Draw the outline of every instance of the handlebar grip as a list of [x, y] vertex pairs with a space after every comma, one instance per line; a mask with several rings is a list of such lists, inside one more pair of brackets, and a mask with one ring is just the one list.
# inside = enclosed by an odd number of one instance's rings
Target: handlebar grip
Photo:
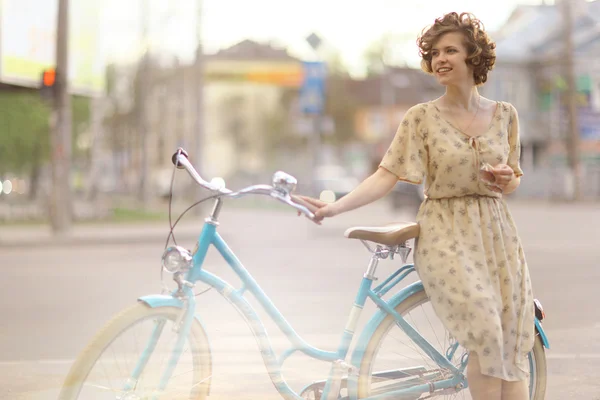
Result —
[[189, 161], [189, 157], [187, 152], [182, 148], [178, 148], [176, 152], [172, 155], [172, 163], [179, 169], [183, 169], [184, 167], [179, 164], [178, 165], [177, 158], [179, 154], [180, 156], [180, 154], [187, 158]]
[[299, 197], [295, 195], [291, 195], [292, 200], [296, 203], [305, 207], [314, 214], [319, 208], [307, 202]]

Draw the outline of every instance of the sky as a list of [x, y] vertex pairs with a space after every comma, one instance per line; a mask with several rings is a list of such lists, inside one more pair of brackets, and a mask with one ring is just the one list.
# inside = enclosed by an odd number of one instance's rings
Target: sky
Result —
[[[474, 13], [484, 24], [487, 30], [493, 32], [503, 24], [518, 4], [542, 4], [544, 0], [366, 0], [305, 0], [301, 1], [283, 0], [202, 0], [201, 37], [206, 51], [211, 53], [248, 38], [287, 47], [291, 54], [307, 59], [314, 58], [315, 54], [304, 39], [313, 32], [319, 35], [327, 46], [339, 52], [346, 65], [353, 71], [360, 71], [364, 67], [363, 56], [365, 49], [385, 35], [391, 36], [391, 47], [397, 61], [405, 61], [410, 65], [419, 59], [415, 41], [422, 29], [432, 23], [434, 19], [450, 11], [468, 11]], [[129, 61], [136, 58], [141, 50], [142, 26], [141, 2], [148, 1], [148, 28], [149, 46], [156, 51], [177, 55], [184, 61], [190, 60], [193, 55], [197, 34], [198, 0], [105, 0], [104, 25], [104, 53], [108, 60]], [[554, 0], [545, 0], [547, 5]]]

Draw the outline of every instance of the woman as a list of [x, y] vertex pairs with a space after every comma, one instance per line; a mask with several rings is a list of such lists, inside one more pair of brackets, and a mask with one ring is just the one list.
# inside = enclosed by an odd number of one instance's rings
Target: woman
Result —
[[484, 83], [495, 62], [495, 45], [486, 34], [480, 21], [470, 14], [450, 13], [435, 21], [418, 39], [423, 69], [435, 76], [447, 91], [438, 99], [412, 107], [407, 113], [378, 169], [352, 192], [338, 201], [328, 204], [312, 198], [303, 198], [320, 209], [315, 213], [319, 220], [369, 204], [387, 194], [400, 179], [419, 185], [425, 178], [426, 198], [419, 209], [417, 220], [421, 227], [418, 246], [415, 253], [415, 264], [435, 311], [454, 337], [470, 352], [467, 375], [472, 396], [475, 400], [524, 400], [529, 398], [527, 381], [528, 375], [527, 353], [532, 350], [534, 339], [534, 310], [529, 273], [515, 225], [502, 196], [517, 190], [523, 173], [519, 165], [519, 129], [517, 112], [511, 104], [489, 100], [480, 95], [477, 88]]

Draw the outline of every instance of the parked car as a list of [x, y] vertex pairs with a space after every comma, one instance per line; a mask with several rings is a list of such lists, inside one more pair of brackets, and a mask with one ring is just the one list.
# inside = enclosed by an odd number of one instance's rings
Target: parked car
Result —
[[317, 168], [315, 184], [318, 191], [317, 195], [326, 190], [331, 191], [335, 194], [336, 200], [348, 194], [358, 186], [360, 182], [356, 177], [349, 175], [344, 167], [340, 165], [323, 165]]

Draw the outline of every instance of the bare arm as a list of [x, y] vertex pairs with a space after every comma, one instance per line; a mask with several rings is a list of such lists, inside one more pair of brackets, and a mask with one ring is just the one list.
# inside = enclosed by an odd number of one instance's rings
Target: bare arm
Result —
[[390, 192], [398, 181], [398, 177], [385, 168], [379, 167], [377, 171], [360, 183], [352, 192], [330, 205], [333, 216], [345, 212], [350, 211], [371, 203], [383, 197]]
[[393, 140], [383, 158], [378, 169], [370, 176], [361, 183], [349, 194], [333, 203], [326, 203], [322, 201], [305, 197], [303, 199], [319, 209], [315, 213], [317, 221], [367, 205], [383, 197], [391, 191], [400, 178], [415, 182], [421, 181], [426, 174], [426, 170], [428, 155], [424, 139], [419, 128], [420, 114], [424, 109], [415, 106], [408, 111], [399, 127]]

